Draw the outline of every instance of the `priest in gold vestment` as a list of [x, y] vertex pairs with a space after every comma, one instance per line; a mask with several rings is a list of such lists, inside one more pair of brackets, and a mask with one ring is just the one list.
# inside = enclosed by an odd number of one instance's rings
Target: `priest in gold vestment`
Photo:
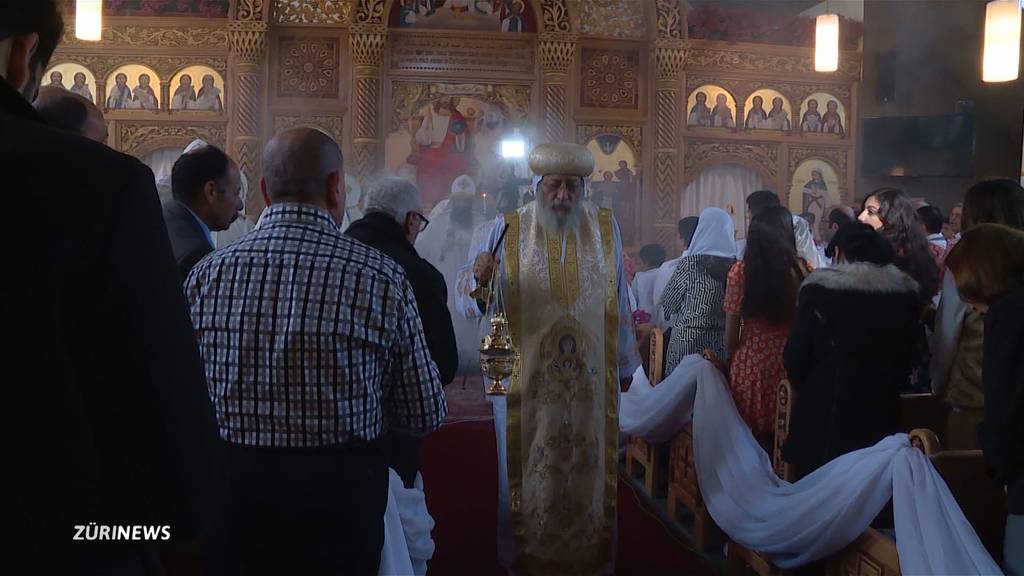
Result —
[[[584, 199], [586, 179], [594, 170], [594, 158], [585, 147], [574, 144], [543, 144], [532, 150], [529, 162], [535, 176], [537, 200], [497, 219], [485, 243], [470, 249], [475, 258], [472, 281], [460, 288], [460, 296], [472, 301], [468, 291], [496, 276], [491, 292], [501, 295], [518, 359], [507, 383], [508, 395], [493, 397], [499, 466], [499, 561], [517, 575], [611, 574], [615, 565], [618, 428], [618, 396], [640, 364], [626, 295], [620, 234], [610, 210], [598, 208]], [[476, 301], [477, 308], [487, 308], [487, 303]]]

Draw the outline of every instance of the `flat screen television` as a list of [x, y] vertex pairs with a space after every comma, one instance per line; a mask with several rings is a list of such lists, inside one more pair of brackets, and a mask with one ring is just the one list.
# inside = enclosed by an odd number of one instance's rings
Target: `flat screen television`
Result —
[[862, 135], [862, 175], [868, 177], [893, 176], [924, 177], [970, 177], [973, 151], [973, 116], [968, 112], [949, 115], [870, 118], [864, 119]]

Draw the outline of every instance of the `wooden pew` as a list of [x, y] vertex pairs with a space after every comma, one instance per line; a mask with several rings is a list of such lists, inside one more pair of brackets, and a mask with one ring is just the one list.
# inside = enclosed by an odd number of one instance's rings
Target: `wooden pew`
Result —
[[[788, 436], [793, 396], [792, 386], [788, 380], [783, 380], [779, 386], [776, 411], [775, 432], [773, 443], [772, 460], [776, 475], [785, 480], [792, 481], [793, 474], [791, 465], [782, 459], [782, 448]], [[774, 565], [767, 556], [757, 551], [751, 550], [730, 539], [728, 543], [726, 571], [727, 576], [738, 576], [743, 575], [747, 566], [751, 567], [759, 576], [777, 576], [789, 573]]]
[[941, 443], [941, 435], [945, 428], [947, 406], [940, 396], [933, 394], [901, 394], [900, 399], [900, 429], [906, 433], [918, 429], [929, 430], [937, 434]]
[[700, 491], [693, 448], [693, 429], [691, 420], [671, 442], [669, 450], [669, 475], [667, 497], [667, 509], [670, 519], [678, 522], [678, 511], [680, 504], [688, 509], [693, 517], [693, 538], [695, 546], [701, 550], [706, 550], [723, 540], [724, 534], [714, 521], [706, 507]]
[[[640, 466], [643, 470], [644, 476], [644, 488], [650, 497], [660, 496], [663, 491], [658, 484], [663, 472], [668, 453], [668, 447], [664, 444], [653, 444], [637, 437], [630, 437], [627, 442], [625, 464], [627, 476], [631, 478], [636, 478], [636, 467]], [[653, 328], [650, 333], [647, 373], [651, 386], [656, 386], [663, 379], [664, 359], [664, 334], [659, 328]]]
[[[986, 474], [981, 450], [942, 451], [938, 438], [931, 430], [919, 429], [910, 432], [911, 443], [926, 454], [945, 481], [964, 514], [993, 558], [1001, 558], [1003, 530], [1005, 523], [1005, 495], [1002, 489], [991, 482]], [[900, 576], [899, 558], [895, 541], [875, 528], [868, 528], [858, 539], [828, 559], [826, 572], [831, 576]]]

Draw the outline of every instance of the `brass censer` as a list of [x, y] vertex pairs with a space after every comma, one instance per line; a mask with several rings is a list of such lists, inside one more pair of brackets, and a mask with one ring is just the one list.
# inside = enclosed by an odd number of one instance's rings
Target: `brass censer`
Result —
[[[493, 295], [493, 312], [490, 322], [490, 332], [482, 339], [480, 351], [480, 363], [483, 373], [492, 381], [487, 391], [487, 395], [505, 395], [509, 392], [501, 382], [512, 375], [518, 355], [513, 344], [509, 322], [505, 312], [500, 278], [496, 278], [498, 267], [495, 261], [489, 284], [478, 288], [477, 297], [483, 296], [484, 304], [489, 304]], [[498, 245], [505, 237], [503, 232]], [[497, 252], [496, 248], [492, 254]]]

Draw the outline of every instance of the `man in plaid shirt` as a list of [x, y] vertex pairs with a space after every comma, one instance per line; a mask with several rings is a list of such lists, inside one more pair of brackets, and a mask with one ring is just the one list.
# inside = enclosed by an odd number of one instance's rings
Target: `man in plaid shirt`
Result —
[[378, 440], [385, 429], [421, 436], [439, 428], [447, 409], [438, 373], [426, 345], [415, 298], [403, 271], [387, 256], [341, 234], [337, 227], [344, 211], [342, 155], [336, 143], [322, 132], [299, 127], [277, 135], [266, 147], [261, 187], [268, 207], [253, 232], [199, 262], [184, 284], [222, 437], [228, 444], [230, 478], [227, 502], [229, 571], [241, 574], [376, 574], [383, 540], [383, 515], [387, 502], [388, 472]]

